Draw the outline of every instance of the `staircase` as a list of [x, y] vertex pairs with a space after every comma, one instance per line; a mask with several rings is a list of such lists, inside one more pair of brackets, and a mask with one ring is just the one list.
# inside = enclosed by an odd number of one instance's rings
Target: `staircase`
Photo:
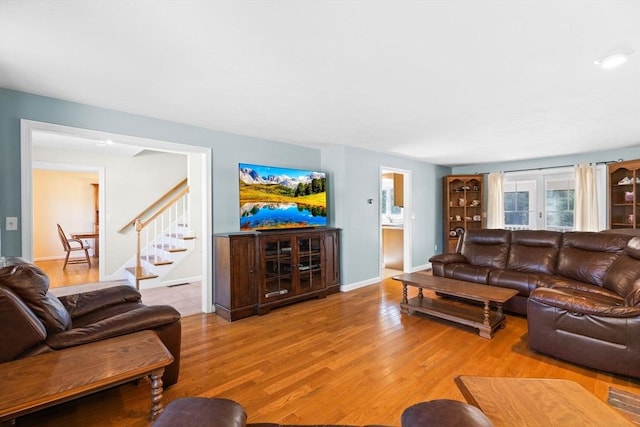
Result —
[[163, 282], [163, 278], [178, 264], [194, 249], [195, 243], [195, 236], [192, 235], [186, 224], [176, 224], [173, 228], [173, 233], [170, 229], [157, 237], [143, 248], [140, 255], [140, 265], [128, 267], [124, 270], [127, 272], [127, 280], [138, 288], [151, 288], [164, 286], [168, 285]]
[[190, 211], [189, 196], [189, 189], [186, 178], [171, 189], [119, 231], [124, 233], [133, 225], [137, 235], [137, 245], [136, 254], [125, 269], [127, 280], [138, 289], [144, 289], [172, 285], [163, 279], [184, 259], [194, 250], [195, 245], [194, 241], [195, 237], [189, 226]]

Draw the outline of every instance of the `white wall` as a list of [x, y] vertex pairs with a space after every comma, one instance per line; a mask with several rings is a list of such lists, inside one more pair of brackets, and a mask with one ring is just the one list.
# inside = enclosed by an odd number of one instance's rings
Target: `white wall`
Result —
[[58, 235], [56, 224], [60, 224], [69, 238], [72, 232], [90, 232], [94, 230], [94, 189], [92, 184], [98, 184], [98, 174], [94, 173], [58, 171], [37, 169], [33, 171], [33, 200], [34, 260], [58, 259], [64, 258], [65, 253]]

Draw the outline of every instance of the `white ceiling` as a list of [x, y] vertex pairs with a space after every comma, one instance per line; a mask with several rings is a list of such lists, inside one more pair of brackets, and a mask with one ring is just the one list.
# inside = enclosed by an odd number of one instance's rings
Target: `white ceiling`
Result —
[[[354, 146], [406, 156], [445, 166], [535, 158], [640, 145], [640, 0], [438, 1], [35, 1], [0, 0], [0, 86], [12, 89], [229, 132], [309, 146], [336, 144]], [[630, 61], [614, 70], [601, 70], [593, 61], [616, 49], [635, 49]]]

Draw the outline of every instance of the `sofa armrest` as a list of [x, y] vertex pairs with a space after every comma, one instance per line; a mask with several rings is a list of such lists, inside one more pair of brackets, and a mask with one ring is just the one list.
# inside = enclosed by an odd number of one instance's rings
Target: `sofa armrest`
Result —
[[467, 261], [466, 257], [459, 253], [448, 253], [444, 254], [440, 254], [432, 256], [429, 260], [432, 263], [440, 263], [444, 264], [455, 263], [466, 263]]
[[173, 307], [164, 305], [148, 306], [140, 305], [140, 307], [133, 310], [122, 313], [83, 327], [72, 328], [70, 330], [50, 335], [46, 341], [47, 345], [56, 350], [97, 341], [144, 330], [152, 330], [160, 326], [173, 323], [180, 320], [180, 315]]
[[46, 330], [43, 324], [27, 306], [22, 301], [16, 294], [7, 288], [0, 286], [0, 325], [2, 325], [2, 332], [0, 335], [0, 363], [13, 360], [34, 346], [45, 340], [47, 336]]
[[175, 399], [168, 404], [162, 413], [153, 424], [153, 427], [168, 427], [185, 426], [204, 425], [220, 427], [245, 427], [247, 416], [243, 407], [237, 402], [228, 399], [220, 398], [188, 397]]
[[70, 315], [72, 319], [79, 317], [99, 309], [127, 302], [141, 302], [141, 293], [129, 285], [121, 285], [88, 292], [58, 297]]
[[538, 288], [530, 293], [530, 299], [551, 306], [563, 309], [576, 314], [594, 315], [605, 317], [627, 318], [634, 317], [640, 317], [640, 307], [620, 305], [605, 302], [597, 298], [590, 298], [588, 294], [578, 291], [573, 291], [567, 288]]

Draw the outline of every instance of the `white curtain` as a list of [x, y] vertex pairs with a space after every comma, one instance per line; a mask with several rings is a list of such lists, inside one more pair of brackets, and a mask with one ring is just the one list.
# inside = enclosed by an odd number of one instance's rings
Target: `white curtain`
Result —
[[504, 194], [503, 190], [504, 174], [501, 172], [491, 172], [488, 177], [488, 195], [487, 218], [487, 228], [504, 228]]
[[596, 184], [596, 164], [580, 164], [575, 167], [575, 186], [574, 227], [575, 231], [599, 231], [598, 206]]

